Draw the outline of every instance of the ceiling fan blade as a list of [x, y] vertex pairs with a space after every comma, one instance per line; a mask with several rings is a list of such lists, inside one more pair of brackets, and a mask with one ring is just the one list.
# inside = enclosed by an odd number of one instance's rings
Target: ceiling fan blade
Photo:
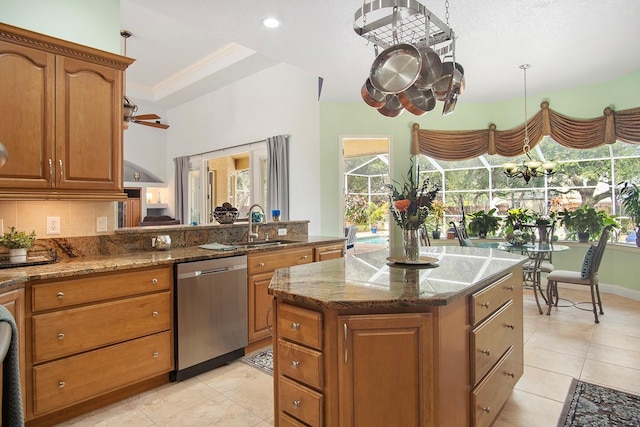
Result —
[[145, 114], [143, 115], [138, 115], [130, 117], [133, 119], [142, 120], [149, 120], [160, 119], [160, 117], [158, 115], [154, 114]]
[[164, 129], [170, 128], [168, 127], [170, 126], [165, 124], [153, 122], [148, 122], [137, 120], [133, 120], [134, 123], [140, 124], [152, 127]]

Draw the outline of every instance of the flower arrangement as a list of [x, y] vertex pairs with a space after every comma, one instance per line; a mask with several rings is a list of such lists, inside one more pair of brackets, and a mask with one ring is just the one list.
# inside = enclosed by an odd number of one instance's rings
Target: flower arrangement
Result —
[[395, 182], [399, 187], [393, 184], [387, 184], [386, 186], [390, 191], [389, 197], [390, 201], [389, 208], [398, 226], [404, 230], [417, 230], [426, 220], [433, 202], [435, 199], [439, 190], [438, 184], [431, 185], [427, 177], [420, 184], [419, 179], [419, 169], [414, 178], [414, 161], [413, 157], [406, 177], [403, 177], [403, 183]]
[[519, 247], [530, 242], [532, 235], [528, 232], [517, 229], [507, 233], [505, 237], [509, 243], [515, 246]]

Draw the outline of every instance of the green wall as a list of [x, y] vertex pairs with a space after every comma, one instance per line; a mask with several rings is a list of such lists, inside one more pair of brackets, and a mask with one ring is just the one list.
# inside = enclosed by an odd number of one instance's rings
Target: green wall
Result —
[[[342, 229], [342, 220], [338, 212], [341, 195], [336, 191], [339, 187], [339, 156], [340, 138], [344, 136], [387, 136], [392, 139], [391, 172], [396, 179], [409, 168], [411, 125], [418, 122], [421, 128], [452, 130], [487, 129], [490, 123], [496, 124], [498, 130], [507, 130], [522, 124], [524, 117], [522, 98], [487, 104], [476, 104], [466, 103], [463, 93], [453, 114], [443, 117], [440, 112], [443, 104], [438, 102], [436, 110], [420, 117], [405, 112], [395, 119], [383, 116], [363, 102], [320, 102], [320, 124], [322, 233], [328, 235], [334, 235]], [[602, 116], [604, 109], [609, 106], [619, 111], [640, 106], [640, 69], [615, 80], [568, 90], [527, 96], [529, 116], [537, 112], [542, 101], [549, 101], [551, 109], [568, 116], [578, 118], [592, 118]]]
[[117, 54], [121, 53], [120, 18], [120, 0], [0, 0], [0, 21], [7, 24], [37, 32]]

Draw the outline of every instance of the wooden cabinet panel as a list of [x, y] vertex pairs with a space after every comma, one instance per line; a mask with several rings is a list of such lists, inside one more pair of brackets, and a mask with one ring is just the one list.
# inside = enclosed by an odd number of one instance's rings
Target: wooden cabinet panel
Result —
[[51, 187], [48, 160], [53, 158], [54, 131], [55, 63], [55, 55], [34, 49], [0, 41], [0, 98], [0, 139], [10, 154], [10, 158], [0, 171], [0, 188], [38, 188], [45, 189]]
[[425, 426], [434, 424], [434, 401], [435, 395], [433, 375], [433, 323], [432, 314], [419, 314], [338, 316], [338, 326], [345, 339], [338, 339], [338, 369], [340, 405], [340, 427], [399, 426]]
[[499, 279], [493, 284], [480, 291], [473, 294], [471, 298], [471, 324], [475, 325], [493, 313], [493, 312], [507, 301], [514, 298], [514, 291], [518, 284], [514, 274], [511, 273]]
[[322, 394], [300, 385], [295, 382], [283, 377], [279, 377], [279, 410], [296, 418], [313, 427], [320, 427], [324, 426], [323, 415], [323, 409], [324, 403]]
[[509, 302], [489, 318], [473, 330], [471, 334], [471, 348], [475, 357], [474, 363], [472, 363], [472, 379], [474, 384], [478, 383], [491, 368], [514, 343], [515, 339], [515, 328], [514, 309], [513, 300]]
[[324, 361], [322, 352], [309, 349], [281, 339], [278, 339], [278, 352], [279, 370], [280, 374], [286, 376], [315, 388], [321, 390], [324, 385]]
[[249, 328], [249, 334], [248, 338], [249, 342], [255, 341], [267, 337], [271, 334], [269, 328], [272, 320], [267, 319], [267, 314], [270, 313], [273, 297], [267, 293], [273, 272], [255, 275], [248, 277], [248, 295], [250, 303], [248, 316]]
[[302, 249], [297, 249], [277, 251], [271, 253], [258, 255], [248, 255], [248, 274], [250, 275], [268, 272], [272, 272], [276, 269], [309, 263], [313, 262], [313, 248], [300, 248]]
[[173, 367], [171, 352], [171, 332], [164, 332], [142, 338], [41, 365], [33, 368], [35, 390], [34, 403], [34, 413], [38, 414], [67, 407], [67, 406], [155, 375], [170, 371]]
[[344, 257], [345, 247], [345, 243], [341, 244], [335, 244], [331, 245], [321, 246], [314, 248], [314, 261], [317, 262], [340, 258]]
[[281, 304], [277, 318], [278, 336], [313, 348], [321, 351], [323, 347], [322, 320], [322, 314], [318, 312], [287, 304]]
[[65, 308], [76, 305], [102, 301], [146, 293], [170, 290], [173, 284], [173, 273], [172, 266], [158, 268], [134, 270], [123, 272], [86, 276], [79, 278], [37, 284], [32, 287], [32, 310], [35, 312], [44, 310]]
[[[18, 334], [19, 358], [19, 364], [21, 388], [23, 403], [26, 399], [25, 364], [25, 315], [24, 311], [25, 307], [24, 296], [24, 289], [18, 289], [0, 294], [0, 302], [11, 314], [14, 318]], [[2, 375], [2, 371], [0, 368], [0, 379]], [[0, 397], [2, 392], [2, 387], [0, 387]]]

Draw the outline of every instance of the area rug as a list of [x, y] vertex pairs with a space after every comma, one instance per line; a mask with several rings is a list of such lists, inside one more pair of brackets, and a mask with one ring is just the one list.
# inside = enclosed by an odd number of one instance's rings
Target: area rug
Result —
[[265, 350], [261, 350], [247, 355], [240, 359], [241, 361], [257, 368], [273, 376], [273, 358], [272, 349], [270, 348]]
[[558, 422], [558, 427], [613, 426], [640, 426], [640, 396], [631, 394], [573, 379], [563, 410]]

